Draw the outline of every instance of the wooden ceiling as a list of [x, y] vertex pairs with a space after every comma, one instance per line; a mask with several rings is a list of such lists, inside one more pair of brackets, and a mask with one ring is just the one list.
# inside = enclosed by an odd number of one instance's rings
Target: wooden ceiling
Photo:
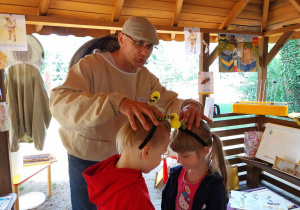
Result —
[[96, 37], [110, 34], [120, 30], [124, 22], [131, 16], [145, 16], [158, 28], [159, 38], [165, 40], [172, 40], [183, 41], [184, 37], [183, 33], [184, 27], [200, 27], [202, 32], [210, 33], [210, 41], [217, 41], [217, 33], [222, 32], [229, 32], [252, 33], [261, 36], [268, 36], [270, 42], [276, 42], [283, 33], [289, 31], [295, 31], [291, 39], [300, 38], [300, 0], [0, 0], [0, 13], [26, 15], [27, 33], [52, 34], [67, 35], [72, 34], [76, 36], [89, 36]]

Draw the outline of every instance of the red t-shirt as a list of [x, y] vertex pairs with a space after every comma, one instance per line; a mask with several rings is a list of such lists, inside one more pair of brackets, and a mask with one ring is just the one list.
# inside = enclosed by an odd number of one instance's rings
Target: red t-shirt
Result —
[[194, 196], [196, 192], [202, 181], [206, 175], [206, 174], [199, 179], [197, 183], [190, 183], [186, 182], [184, 178], [186, 173], [186, 169], [183, 168], [179, 176], [178, 181], [178, 185], [176, 201], [176, 210], [190, 210], [193, 208], [192, 207]]

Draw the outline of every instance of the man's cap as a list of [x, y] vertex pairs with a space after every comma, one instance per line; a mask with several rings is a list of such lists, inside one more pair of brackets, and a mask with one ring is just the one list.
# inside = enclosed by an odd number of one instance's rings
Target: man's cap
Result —
[[155, 45], [158, 45], [159, 43], [158, 37], [155, 26], [147, 19], [144, 17], [136, 16], [132, 16], [134, 17], [130, 17], [124, 24], [122, 30], [122, 32], [128, 35], [137, 40], [140, 40], [152, 43]]

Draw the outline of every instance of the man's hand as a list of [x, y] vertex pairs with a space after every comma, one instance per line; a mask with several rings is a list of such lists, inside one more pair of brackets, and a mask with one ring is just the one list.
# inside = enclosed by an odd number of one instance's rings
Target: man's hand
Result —
[[150, 127], [146, 121], [144, 117], [144, 115], [148, 116], [155, 126], [158, 126], [158, 121], [155, 115], [155, 114], [161, 117], [165, 116], [156, 108], [156, 107], [146, 103], [134, 101], [127, 98], [125, 98], [120, 102], [119, 112], [127, 117], [130, 123], [133, 130], [137, 130], [137, 126], [135, 122], [134, 117], [136, 116], [141, 123], [145, 130], [149, 131]]
[[186, 105], [181, 111], [179, 117], [186, 123], [188, 131], [189, 129], [190, 131], [194, 123], [196, 127], [199, 127], [201, 118], [207, 121], [208, 122], [213, 122], [202, 113], [198, 104], [192, 102], [187, 104]]

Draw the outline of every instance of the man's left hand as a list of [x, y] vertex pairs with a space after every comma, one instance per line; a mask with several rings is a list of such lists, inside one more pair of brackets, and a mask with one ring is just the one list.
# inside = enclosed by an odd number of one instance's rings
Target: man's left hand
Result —
[[207, 121], [208, 122], [213, 122], [202, 113], [200, 108], [198, 104], [194, 103], [191, 102], [191, 103], [186, 104], [181, 111], [179, 117], [186, 123], [188, 131], [192, 129], [193, 124], [197, 127], [201, 126], [200, 125], [200, 120], [203, 119]]

